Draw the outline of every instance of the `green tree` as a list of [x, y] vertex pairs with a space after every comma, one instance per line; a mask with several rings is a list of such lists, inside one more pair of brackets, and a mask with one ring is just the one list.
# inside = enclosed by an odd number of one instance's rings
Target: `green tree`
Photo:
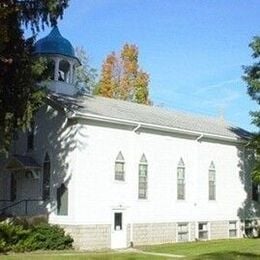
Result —
[[[17, 129], [26, 128], [29, 124], [35, 111], [38, 109], [42, 102], [44, 95], [43, 89], [36, 88], [36, 83], [42, 79], [47, 68], [45, 62], [35, 60], [32, 56], [33, 51], [34, 37], [36, 33], [45, 26], [56, 24], [58, 18], [62, 18], [63, 12], [68, 5], [68, 0], [11, 0], [1, 0], [0, 5], [0, 73], [0, 151], [4, 151], [8, 150], [13, 134]], [[24, 35], [23, 26], [31, 28], [33, 34], [32, 38], [25, 40]]]
[[126, 100], [133, 102], [145, 104], [150, 104], [149, 97], [149, 75], [145, 72], [140, 69], [138, 63], [138, 50], [137, 46], [130, 44], [125, 44], [119, 55], [113, 52], [107, 56], [102, 66], [101, 77], [98, 86], [96, 90], [96, 94], [99, 95], [112, 98]]
[[[243, 78], [247, 84], [247, 89], [248, 93], [252, 99], [256, 101], [259, 106], [260, 102], [260, 37], [258, 36], [257, 35], [249, 45], [252, 50], [252, 56], [255, 60], [255, 62], [250, 66], [245, 66], [244, 69], [245, 74]], [[258, 183], [260, 183], [260, 132], [259, 132], [254, 135], [254, 136], [251, 141], [251, 144], [254, 148], [256, 152], [256, 162], [255, 166], [253, 170], [253, 180]], [[252, 117], [252, 123], [258, 127], [259, 129], [260, 125], [260, 111], [253, 111], [255, 112], [250, 112], [250, 113]]]
[[76, 86], [80, 92], [92, 94], [93, 91], [96, 85], [97, 71], [89, 65], [89, 56], [87, 56], [86, 52], [83, 47], [76, 47], [75, 50], [75, 54], [81, 62], [81, 66], [76, 67]]

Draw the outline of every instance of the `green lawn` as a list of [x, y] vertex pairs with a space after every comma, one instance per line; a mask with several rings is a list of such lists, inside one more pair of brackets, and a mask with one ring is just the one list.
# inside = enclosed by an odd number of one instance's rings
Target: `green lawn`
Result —
[[185, 255], [189, 259], [260, 259], [260, 239], [235, 239], [231, 240], [217, 240], [201, 242], [180, 243], [159, 245], [153, 246], [140, 247], [141, 250], [145, 251], [161, 253], [166, 253], [180, 255]]
[[150, 260], [148, 259], [155, 260], [163, 260], [167, 259], [165, 257], [161, 257], [142, 254], [132, 253], [116, 253], [112, 252], [102, 253], [75, 253], [71, 252], [71, 253], [66, 252], [62, 253], [55, 252], [55, 253], [50, 252], [48, 253], [43, 253], [19, 254], [0, 256], [0, 260], [53, 260], [86, 260], [84, 259], [91, 260], [118, 260], [122, 259], [127, 260]]
[[[195, 260], [204, 259], [222, 260], [237, 259], [260, 259], [260, 239], [236, 239], [234, 240], [220, 240], [201, 242], [180, 243], [138, 247], [137, 249], [146, 252], [150, 252], [166, 254], [182, 255], [186, 258], [174, 258], [177, 259], [197, 259]], [[107, 260], [141, 260], [170, 259], [169, 257], [154, 255], [148, 255], [136, 252], [115, 252], [111, 251], [105, 252], [84, 252], [68, 251], [54, 252], [51, 251], [47, 252], [39, 252], [19, 254], [0, 255], [0, 260], [49, 260], [53, 259], [56, 260], [71, 259], [80, 260], [87, 259], [94, 260], [92, 259]]]

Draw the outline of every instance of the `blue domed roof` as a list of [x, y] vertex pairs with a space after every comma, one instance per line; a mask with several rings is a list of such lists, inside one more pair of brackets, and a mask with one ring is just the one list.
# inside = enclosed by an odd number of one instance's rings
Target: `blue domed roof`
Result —
[[58, 54], [68, 56], [76, 59], [74, 49], [70, 42], [66, 39], [62, 37], [57, 26], [54, 26], [50, 34], [43, 38], [39, 40], [35, 43], [35, 49], [34, 53], [37, 54]]

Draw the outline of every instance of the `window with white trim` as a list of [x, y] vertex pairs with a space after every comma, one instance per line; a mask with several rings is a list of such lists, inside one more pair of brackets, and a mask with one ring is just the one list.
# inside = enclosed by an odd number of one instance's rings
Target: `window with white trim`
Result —
[[208, 238], [208, 223], [206, 222], [200, 222], [198, 225], [198, 238], [203, 240], [207, 240]]
[[120, 181], [124, 181], [125, 179], [125, 172], [124, 168], [125, 164], [124, 158], [121, 152], [121, 150], [117, 156], [115, 163], [115, 180]]
[[208, 186], [209, 184], [208, 188], [209, 194], [208, 193], [209, 197], [209, 200], [216, 200], [216, 172], [214, 162], [212, 161], [209, 168], [208, 173], [208, 183], [209, 181]]
[[62, 183], [58, 189], [57, 187], [57, 215], [61, 215], [66, 216], [68, 215], [68, 189], [64, 183]]
[[229, 221], [229, 237], [237, 237], [237, 221]]
[[139, 175], [138, 192], [138, 198], [141, 199], [147, 199], [147, 183], [148, 167], [148, 163], [146, 158], [144, 154], [143, 154], [139, 163]]
[[189, 227], [188, 223], [178, 223], [177, 226], [177, 241], [180, 242], [185, 242], [189, 241]]
[[182, 158], [181, 158], [178, 164], [177, 169], [177, 199], [180, 200], [185, 200], [185, 165]]

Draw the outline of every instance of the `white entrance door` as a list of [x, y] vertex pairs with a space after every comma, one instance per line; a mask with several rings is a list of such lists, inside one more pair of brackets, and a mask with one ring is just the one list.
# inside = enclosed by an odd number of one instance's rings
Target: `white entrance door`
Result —
[[112, 229], [111, 232], [111, 248], [113, 249], [126, 248], [127, 246], [127, 233], [125, 219], [125, 212], [123, 211], [115, 211], [117, 210], [113, 211]]

